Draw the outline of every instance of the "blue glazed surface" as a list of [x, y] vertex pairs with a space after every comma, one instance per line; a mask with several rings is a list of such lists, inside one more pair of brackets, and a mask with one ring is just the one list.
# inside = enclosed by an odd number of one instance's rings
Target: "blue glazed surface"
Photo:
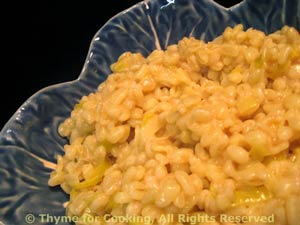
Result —
[[[193, 36], [208, 41], [221, 34], [226, 26], [233, 26], [240, 23], [244, 24], [244, 28], [253, 27], [269, 33], [279, 29], [284, 25], [289, 25], [300, 29], [300, 0], [245, 0], [241, 3], [231, 8], [227, 9], [209, 0], [148, 0], [140, 3], [112, 18], [105, 26], [100, 29], [93, 39], [85, 64], [78, 80], [45, 88], [34, 95], [25, 102], [7, 123], [0, 133], [0, 225], [17, 225], [26, 224], [25, 216], [30, 213], [36, 216], [36, 221], [31, 224], [54, 224], [45, 222], [39, 214], [48, 214], [52, 216], [60, 216], [65, 215], [65, 210], [62, 205], [68, 198], [59, 187], [53, 188], [48, 187], [47, 182], [51, 169], [45, 167], [37, 157], [55, 163], [55, 155], [63, 153], [63, 145], [68, 142], [57, 134], [57, 126], [70, 114], [72, 107], [82, 96], [94, 91], [99, 84], [104, 81], [110, 73], [109, 65], [116, 61], [119, 55], [126, 51], [139, 52], [145, 56], [158, 47], [165, 49], [168, 45], [176, 43], [185, 36]], [[60, 225], [69, 223], [61, 222]]]

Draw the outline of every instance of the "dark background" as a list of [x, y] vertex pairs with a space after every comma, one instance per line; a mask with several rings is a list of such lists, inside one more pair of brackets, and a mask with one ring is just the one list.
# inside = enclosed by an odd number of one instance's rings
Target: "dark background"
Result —
[[[8, 13], [3, 20], [2, 32], [8, 40], [1, 45], [9, 51], [2, 51], [2, 55], [5, 59], [2, 68], [0, 86], [0, 95], [2, 100], [0, 105], [0, 129], [26, 99], [39, 90], [50, 85], [76, 79], [80, 73], [89, 48], [89, 45], [94, 35], [100, 27], [104, 25], [111, 17], [120, 12], [141, 1], [139, 0], [109, 0], [105, 1], [99, 0], [72, 1], [66, 0], [42, 0], [38, 1], [13, 1], [10, 6], [2, 7], [2, 14], [7, 11]], [[228, 8], [241, 0], [215, 0]]]

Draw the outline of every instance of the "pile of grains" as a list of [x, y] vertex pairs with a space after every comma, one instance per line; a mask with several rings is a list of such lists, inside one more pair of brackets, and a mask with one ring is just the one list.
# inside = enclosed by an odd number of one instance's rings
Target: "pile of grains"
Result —
[[[274, 224], [297, 225], [300, 211], [300, 35], [296, 29], [286, 26], [276, 32], [269, 35], [254, 29], [243, 30], [242, 24], [232, 28], [228, 27], [221, 36], [208, 43], [192, 38], [184, 38], [176, 45], [169, 46], [165, 51], [155, 50], [146, 58], [138, 53], [124, 53], [111, 67], [112, 73], [96, 92], [82, 98], [72, 111], [71, 116], [60, 125], [58, 133], [69, 139], [69, 144], [64, 147], [65, 152], [64, 156], [58, 156], [56, 169], [52, 172], [49, 182], [50, 186], [60, 185], [63, 190], [71, 196], [67, 207], [67, 215], [80, 218], [75, 224], [146, 224], [145, 221], [109, 220], [115, 216], [135, 216], [151, 218], [151, 224], [190, 224], [179, 220], [176, 216], [181, 214], [206, 216], [211, 219], [200, 224], [241, 224], [248, 218], [247, 224], [266, 224], [264, 216], [273, 216]], [[159, 218], [167, 214], [175, 215], [174, 221], [164, 221]], [[233, 220], [224, 222], [223, 217], [230, 215]], [[101, 219], [87, 222], [86, 217]]]

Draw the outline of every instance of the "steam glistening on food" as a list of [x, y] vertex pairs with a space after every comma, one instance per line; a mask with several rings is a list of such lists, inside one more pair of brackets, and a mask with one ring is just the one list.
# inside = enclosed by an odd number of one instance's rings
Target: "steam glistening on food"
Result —
[[[160, 224], [159, 217], [165, 214], [200, 214], [213, 215], [216, 220], [207, 224], [240, 224], [220, 222], [220, 215], [268, 216], [274, 215], [274, 224], [298, 225], [300, 206], [300, 35], [296, 29], [286, 26], [276, 32], [269, 35], [254, 29], [243, 30], [243, 25], [238, 25], [233, 28], [228, 27], [221, 36], [208, 43], [192, 38], [184, 38], [175, 45], [169, 46], [165, 51], [155, 50], [146, 58], [138, 53], [124, 53], [111, 67], [112, 73], [104, 83], [100, 84], [96, 92], [82, 98], [72, 111], [71, 116], [60, 125], [59, 132], [63, 137], [67, 137], [70, 143], [64, 147], [66, 155], [57, 157], [57, 168], [52, 172], [49, 182], [50, 186], [60, 185], [64, 191], [71, 196], [66, 210], [68, 215], [82, 218], [86, 216], [123, 215], [150, 216], [154, 224]], [[247, 224], [267, 224], [262, 221], [258, 222], [251, 221]], [[82, 220], [76, 224], [89, 224]]]

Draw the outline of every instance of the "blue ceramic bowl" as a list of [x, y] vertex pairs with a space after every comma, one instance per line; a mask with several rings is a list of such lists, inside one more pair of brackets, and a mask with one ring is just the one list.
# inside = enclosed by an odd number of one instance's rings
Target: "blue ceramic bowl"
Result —
[[[165, 49], [168, 45], [176, 43], [185, 36], [193, 36], [208, 41], [221, 34], [225, 27], [242, 23], [245, 28], [253, 27], [268, 33], [278, 30], [285, 24], [300, 29], [300, 0], [245, 0], [241, 3], [231, 8], [225, 8], [209, 0], [151, 0], [142, 2], [115, 16], [99, 30], [92, 41], [88, 55], [81, 74], [77, 80], [48, 87], [35, 94], [24, 103], [3, 128], [0, 134], [0, 225], [43, 224], [56, 224], [53, 217], [66, 215], [63, 203], [67, 201], [68, 197], [59, 187], [53, 188], [48, 187], [47, 182], [51, 171], [51, 167], [55, 161], [55, 155], [63, 153], [63, 146], [68, 141], [60, 137], [57, 132], [58, 125], [69, 116], [73, 106], [82, 96], [94, 91], [99, 84], [104, 81], [110, 72], [109, 65], [116, 61], [119, 55], [126, 51], [139, 52], [146, 56], [152, 51], [157, 48]], [[71, 224], [61, 220], [58, 224]]]

